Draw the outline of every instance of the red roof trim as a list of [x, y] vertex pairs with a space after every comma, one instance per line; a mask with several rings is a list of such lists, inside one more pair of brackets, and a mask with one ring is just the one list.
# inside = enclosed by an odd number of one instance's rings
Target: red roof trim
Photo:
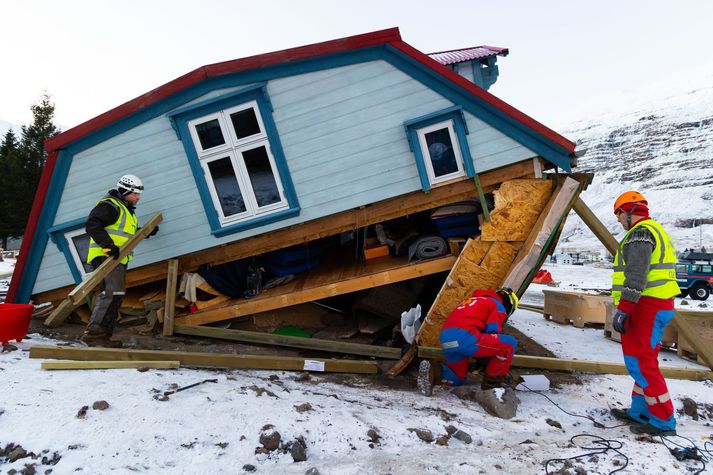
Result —
[[45, 144], [46, 151], [54, 151], [94, 131], [104, 127], [122, 118], [199, 82], [211, 77], [259, 68], [362, 48], [402, 40], [397, 27], [368, 33], [259, 55], [203, 66], [130, 101], [125, 103], [48, 140]]
[[464, 78], [449, 68], [445, 66], [404, 42], [399, 40], [389, 43], [395, 48], [429, 68], [460, 86], [489, 104], [498, 109], [565, 149], [569, 152], [573, 154], [576, 144], [493, 95]]
[[504, 56], [509, 55], [509, 49], [507, 48], [488, 46], [484, 45], [482, 46], [476, 46], [468, 48], [463, 48], [440, 52], [428, 53], [428, 56], [442, 64], [447, 65], [478, 59], [486, 58], [499, 55]]
[[6, 298], [6, 302], [10, 303], [14, 301], [15, 296], [22, 278], [24, 268], [33, 242], [36, 229], [55, 166], [58, 154], [58, 152], [53, 152], [47, 158], [40, 179], [23, 237], [20, 253], [15, 267]]

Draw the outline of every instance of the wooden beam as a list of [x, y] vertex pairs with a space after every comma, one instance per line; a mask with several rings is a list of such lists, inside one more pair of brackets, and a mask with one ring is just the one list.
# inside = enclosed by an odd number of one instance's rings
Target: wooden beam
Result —
[[316, 339], [247, 331], [225, 329], [203, 326], [175, 324], [174, 333], [179, 334], [221, 339], [244, 342], [315, 350], [366, 356], [388, 359], [398, 359], [402, 356], [400, 348], [395, 348], [364, 344]]
[[[614, 363], [566, 359], [520, 355], [514, 355], [512, 366], [526, 368], [566, 371], [577, 371], [591, 373], [625, 375], [629, 373], [623, 363]], [[661, 369], [663, 376], [667, 378], [700, 381], [713, 378], [713, 372], [704, 370], [663, 367]], [[419, 347], [418, 356], [427, 359], [443, 360], [443, 354], [441, 348]]]
[[201, 366], [246, 369], [279, 370], [330, 372], [368, 374], [376, 374], [379, 370], [378, 363], [370, 361], [326, 359], [308, 359], [293, 357], [221, 354], [193, 352], [96, 348], [85, 348], [63, 347], [44, 345], [35, 345], [30, 348], [30, 358], [41, 358], [86, 361], [179, 361], [182, 366]]
[[[355, 229], [471, 198], [477, 193], [474, 181], [469, 178], [464, 178], [449, 185], [437, 187], [425, 193], [420, 190], [358, 208], [345, 211], [292, 226], [199, 251], [179, 257], [179, 268], [184, 272], [194, 272], [201, 264], [208, 263], [215, 265], [338, 234]], [[510, 179], [535, 177], [532, 163], [530, 159], [480, 174], [481, 185], [486, 193], [493, 190], [501, 183]], [[159, 262], [128, 271], [127, 277], [127, 288], [161, 280], [165, 277], [165, 263]], [[72, 287], [66, 287], [37, 294], [34, 300], [38, 302], [55, 301], [63, 299]]]
[[58, 325], [64, 321], [74, 309], [81, 305], [95, 287], [99, 285], [104, 277], [120, 263], [120, 261], [136, 248], [141, 241], [152, 232], [155, 227], [162, 221], [162, 214], [158, 213], [150, 219], [148, 223], [143, 227], [120, 248], [120, 254], [118, 259], [106, 259], [96, 270], [92, 272], [88, 278], [76, 286], [68, 295], [66, 301], [57, 306], [56, 310], [51, 313], [49, 317], [45, 320], [44, 325], [50, 327]]
[[41, 364], [41, 369], [52, 370], [68, 370], [91, 369], [115, 369], [138, 368], [167, 369], [176, 369], [180, 367], [180, 361], [43, 361]]
[[614, 237], [592, 211], [583, 201], [580, 197], [575, 200], [573, 208], [583, 221], [611, 254], [615, 255], [618, 248], [618, 243]]
[[[394, 283], [440, 272], [444, 272], [450, 270], [457, 259], [452, 255], [412, 264], [403, 263], [398, 267], [361, 275], [340, 280], [330, 279], [317, 285], [290, 291], [293, 287], [271, 289], [249, 300], [239, 299], [238, 303], [197, 312], [189, 315], [176, 318], [176, 323], [192, 325], [200, 325], [281, 308], [388, 284]], [[379, 263], [373, 262], [374, 269], [379, 264], [390, 262], [382, 259]]]
[[130, 254], [138, 245], [142, 241], [154, 230], [157, 225], [161, 223], [163, 218], [161, 213], [157, 213], [120, 248], [119, 258], [113, 259], [107, 259], [94, 271], [90, 275], [87, 279], [78, 285], [69, 293], [68, 298], [75, 304], [80, 302], [96, 287], [100, 284], [104, 277], [110, 273], [116, 266], [120, 264], [121, 260]]
[[163, 327], [163, 335], [168, 336], [172, 335], [174, 331], [174, 324], [177, 280], [178, 266], [178, 259], [170, 259], [168, 263], [166, 292], [165, 301], [165, 309]]

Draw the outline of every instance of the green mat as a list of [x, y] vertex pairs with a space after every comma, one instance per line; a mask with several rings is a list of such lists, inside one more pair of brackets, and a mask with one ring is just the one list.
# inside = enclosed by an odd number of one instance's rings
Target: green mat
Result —
[[271, 333], [273, 334], [287, 336], [301, 337], [306, 338], [311, 338], [311, 335], [304, 330], [293, 325], [286, 325], [278, 328]]

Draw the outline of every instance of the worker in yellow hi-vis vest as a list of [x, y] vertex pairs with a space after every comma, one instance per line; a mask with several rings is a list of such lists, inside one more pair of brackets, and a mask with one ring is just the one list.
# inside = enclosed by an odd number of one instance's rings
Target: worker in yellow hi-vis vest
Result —
[[673, 241], [661, 225], [649, 216], [648, 202], [638, 191], [624, 192], [616, 201], [613, 208], [619, 222], [626, 231], [615, 256], [612, 286], [612, 297], [618, 309], [613, 319], [613, 328], [620, 333], [625, 365], [634, 382], [631, 397], [631, 406], [626, 409], [615, 408], [611, 410], [613, 416], [631, 423], [631, 431], [638, 434], [661, 435], [675, 434], [676, 424], [672, 400], [658, 364], [658, 355], [663, 332], [674, 316], [674, 297], [680, 293], [675, 274], [676, 254]]
[[[88, 216], [86, 223], [86, 231], [90, 238], [87, 261], [95, 270], [108, 258], [119, 259], [120, 249], [136, 232], [138, 228], [137, 218], [134, 211], [144, 189], [142, 181], [136, 176], [128, 174], [121, 177], [118, 181], [116, 189], [110, 190], [107, 195], [98, 201]], [[111, 339], [121, 303], [125, 294], [125, 277], [128, 263], [134, 258], [129, 253], [102, 281], [102, 288], [94, 306], [90, 320], [82, 339], [88, 346], [96, 346], [118, 348], [122, 346], [121, 341]], [[149, 236], [155, 235], [158, 231], [157, 226]]]

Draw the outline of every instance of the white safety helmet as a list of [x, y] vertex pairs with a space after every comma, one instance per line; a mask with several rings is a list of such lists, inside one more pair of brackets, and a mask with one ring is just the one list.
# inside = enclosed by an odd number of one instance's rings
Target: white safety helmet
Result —
[[[117, 186], [122, 194], [137, 193], [139, 194], [143, 192], [144, 188], [141, 179], [134, 175], [128, 174], [122, 176], [118, 181]], [[124, 193], [123, 190], [127, 191]]]

